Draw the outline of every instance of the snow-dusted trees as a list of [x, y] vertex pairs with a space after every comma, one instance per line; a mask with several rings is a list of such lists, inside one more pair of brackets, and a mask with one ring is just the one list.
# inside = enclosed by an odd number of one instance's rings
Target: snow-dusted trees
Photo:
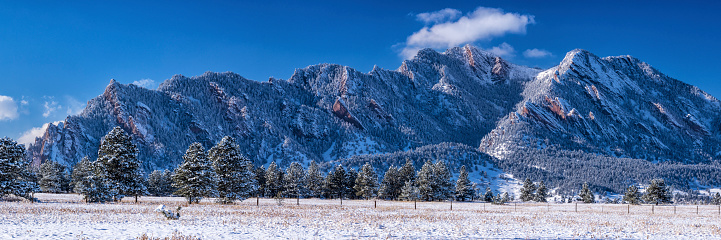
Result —
[[65, 167], [57, 162], [48, 160], [40, 166], [40, 174], [39, 184], [41, 191], [45, 192], [54, 193], [58, 193], [66, 191], [69, 180], [67, 178]]
[[219, 203], [228, 204], [238, 200], [242, 201], [253, 195], [257, 188], [257, 184], [253, 170], [252, 162], [240, 153], [240, 148], [236, 143], [234, 138], [226, 136], [212, 148], [209, 150], [208, 157], [212, 163], [218, 179], [217, 188], [218, 196], [217, 200]]
[[548, 192], [548, 191], [543, 181], [541, 181], [538, 185], [535, 196], [534, 201], [539, 202], [547, 202]]
[[455, 192], [455, 196], [456, 200], [461, 201], [465, 201], [469, 199], [473, 198], [475, 192], [471, 183], [468, 178], [468, 173], [466, 169], [465, 165], [461, 167], [461, 168], [459, 176], [456, 182]]
[[595, 201], [595, 197], [594, 195], [590, 189], [588, 183], [584, 183], [581, 190], [579, 194], [579, 196], [584, 203], [594, 203]]
[[5, 137], [6, 138], [0, 138], [0, 197], [11, 194], [28, 199], [32, 200], [31, 194], [39, 189], [36, 183], [30, 180], [31, 174], [28, 170], [29, 163], [26, 159], [26, 154], [24, 146], [17, 143], [13, 140]]
[[305, 169], [297, 162], [292, 162], [286, 170], [286, 172], [283, 176], [284, 190], [284, 195], [288, 197], [299, 198], [306, 195], [306, 186], [305, 188], [306, 176]]
[[627, 203], [636, 205], [640, 203], [640, 196], [638, 187], [634, 185], [632, 185], [627, 188], [625, 192], [622, 200]]
[[345, 191], [344, 196], [346, 196], [350, 199], [354, 199], [357, 198], [355, 187], [355, 181], [358, 175], [358, 172], [354, 169], [349, 167], [346, 172], [346, 175], [344, 183], [344, 187]]
[[96, 177], [100, 177], [110, 189], [109, 193], [114, 201], [118, 201], [126, 195], [135, 196], [136, 203], [139, 195], [147, 193], [147, 189], [143, 183], [143, 175], [141, 167], [141, 163], [138, 157], [138, 148], [132, 143], [129, 135], [121, 127], [115, 127], [102, 140], [98, 153], [98, 158], [95, 165], [97, 165], [94, 172]]
[[401, 190], [403, 186], [404, 182], [401, 182], [400, 172], [398, 168], [394, 166], [390, 166], [388, 170], [385, 173], [380, 185], [380, 187], [378, 195], [380, 198], [393, 200], [397, 199], [400, 194]]
[[421, 200], [421, 193], [419, 187], [412, 181], [406, 181], [404, 185], [401, 190], [401, 193], [399, 197], [400, 200], [411, 201]]
[[452, 184], [450, 179], [451, 175], [448, 169], [443, 161], [439, 161], [435, 164], [431, 163], [429, 159], [423, 166], [419, 172], [416, 179], [420, 194], [420, 199], [426, 201], [445, 200], [451, 197], [453, 193]]
[[256, 180], [258, 187], [254, 193], [256, 197], [264, 196], [266, 189], [266, 173], [265, 169], [262, 165], [260, 166], [254, 167], [254, 172]]
[[398, 176], [400, 177], [399, 181], [401, 185], [405, 185], [405, 182], [412, 181], [410, 182], [415, 182], [416, 180], [416, 170], [414, 166], [412, 161], [410, 159], [406, 159], [406, 162], [403, 167], [400, 168]]
[[278, 196], [282, 194], [284, 185], [283, 180], [283, 172], [278, 166], [275, 162], [271, 162], [271, 163], [265, 172], [265, 178], [266, 182], [265, 187], [266, 192], [265, 195], [269, 197], [274, 197]]
[[657, 204], [655, 205], [666, 203], [671, 203], [671, 191], [669, 187], [665, 183], [664, 179], [652, 179], [649, 186], [646, 190], [644, 197], [644, 201], [648, 203]]
[[92, 173], [92, 163], [86, 155], [84, 158], [73, 167], [72, 174], [72, 180], [71, 185], [73, 189], [73, 192], [78, 193], [82, 193], [84, 188], [88, 185], [87, 181], [87, 177], [89, 177]]
[[172, 172], [166, 169], [167, 170], [155, 170], [148, 175], [147, 183], [148, 187], [148, 191], [150, 195], [157, 196], [168, 196], [175, 191], [172, 186]]
[[342, 198], [347, 191], [346, 188], [346, 172], [342, 165], [337, 165], [326, 177], [324, 181], [324, 187], [326, 194], [329, 198], [335, 197]]
[[483, 197], [483, 201], [488, 202], [492, 202], [494, 197], [493, 193], [490, 187], [487, 187], [485, 193]]
[[204, 197], [215, 196], [217, 192], [216, 187], [217, 181], [216, 174], [212, 167], [212, 164], [208, 158], [202, 145], [196, 142], [190, 145], [183, 158], [184, 162], [177, 168], [176, 168], [172, 177], [173, 181], [172, 186], [178, 189], [173, 194], [187, 198], [189, 204], [197, 203]]
[[376, 173], [370, 163], [366, 163], [361, 169], [361, 171], [357, 174], [357, 178], [355, 180], [355, 185], [354, 187], [356, 191], [356, 195], [362, 198], [369, 199], [377, 196], [378, 186], [377, 180], [378, 178]]
[[534, 200], [534, 193], [535, 195], [536, 188], [535, 184], [528, 178], [526, 178], [520, 191], [520, 199], [523, 201], [530, 201]]
[[312, 160], [308, 167], [306, 175], [306, 180], [305, 184], [308, 191], [308, 197], [320, 197], [323, 192], [323, 184], [324, 178], [316, 162]]

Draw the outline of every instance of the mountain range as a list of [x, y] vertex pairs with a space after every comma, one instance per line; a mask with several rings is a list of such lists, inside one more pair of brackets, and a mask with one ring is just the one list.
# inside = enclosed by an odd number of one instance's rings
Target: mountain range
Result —
[[236, 137], [244, 153], [258, 165], [266, 165], [273, 161], [284, 167], [295, 161], [305, 164], [315, 160], [328, 168], [337, 163], [355, 167], [371, 161], [382, 172], [391, 164], [403, 164], [405, 158], [412, 158], [418, 168], [427, 159], [448, 161], [453, 171], [467, 164], [478, 180], [499, 177], [485, 174], [489, 169], [499, 168], [506, 176], [546, 181], [547, 185], [565, 190], [578, 188], [582, 182], [588, 182], [597, 191], [621, 192], [627, 185], [662, 176], [679, 189], [719, 185], [721, 150], [721, 105], [717, 99], [696, 87], [667, 76], [632, 56], [598, 57], [588, 51], [576, 49], [568, 53], [559, 65], [546, 70], [513, 64], [491, 53], [466, 44], [441, 53], [430, 49], [421, 50], [413, 59], [404, 61], [397, 70], [375, 68], [366, 74], [349, 67], [331, 64], [321, 64], [299, 69], [287, 80], [272, 78], [263, 82], [246, 79], [235, 73], [207, 73], [194, 77], [175, 75], [153, 90], [111, 80], [104, 93], [89, 101], [86, 108], [78, 115], [68, 117], [61, 123], [49, 125], [45, 133], [29, 146], [28, 154], [35, 164], [51, 159], [71, 167], [85, 156], [95, 158], [102, 137], [115, 126], [120, 126], [132, 135], [146, 170], [173, 168], [179, 164], [186, 149], [192, 142], [200, 142], [207, 149], [224, 136]]

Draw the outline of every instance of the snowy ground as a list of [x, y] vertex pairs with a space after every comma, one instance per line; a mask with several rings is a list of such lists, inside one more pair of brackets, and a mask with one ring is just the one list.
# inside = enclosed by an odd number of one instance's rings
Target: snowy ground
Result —
[[300, 205], [296, 205], [296, 199], [286, 199], [281, 207], [274, 199], [260, 199], [260, 206], [256, 207], [256, 199], [250, 199], [234, 205], [219, 205], [206, 201], [182, 208], [180, 221], [166, 220], [153, 210], [161, 203], [173, 208], [185, 205], [184, 199], [144, 197], [136, 205], [130, 197], [120, 204], [88, 204], [80, 202], [80, 196], [69, 194], [35, 194], [43, 203], [0, 200], [0, 239], [134, 239], [144, 234], [151, 237], [168, 237], [174, 233], [186, 236], [192, 235], [204, 239], [351, 239], [364, 238], [442, 239], [483, 238], [595, 238], [654, 239], [721, 239], [721, 217], [718, 206], [700, 206], [698, 215], [695, 206], [677, 206], [675, 215], [673, 206], [657, 206], [652, 210], [650, 205], [635, 206], [594, 204], [590, 205], [578, 204], [578, 213], [575, 204], [525, 204], [498, 206], [480, 203], [454, 203], [440, 202], [431, 203], [419, 202], [414, 210], [414, 202], [400, 202], [378, 201], [375, 209], [373, 201], [344, 201], [341, 207], [339, 200], [300, 200]]

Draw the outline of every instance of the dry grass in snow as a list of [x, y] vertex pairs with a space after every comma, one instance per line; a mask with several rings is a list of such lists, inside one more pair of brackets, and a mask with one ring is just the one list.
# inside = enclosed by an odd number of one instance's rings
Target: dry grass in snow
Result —
[[[260, 206], [256, 207], [256, 198], [232, 205], [220, 205], [208, 200], [187, 206], [183, 198], [162, 197], [142, 197], [136, 205], [130, 197], [121, 203], [101, 204], [86, 204], [81, 201], [81, 196], [70, 194], [36, 194], [42, 203], [33, 203], [22, 201], [0, 201], [0, 239], [223, 239], [287, 239], [390, 238], [419, 239], [506, 238], [595, 238], [668, 239], [721, 239], [720, 217], [717, 206], [700, 206], [698, 215], [695, 206], [677, 206], [675, 214], [672, 206], [655, 206], [651, 214], [651, 206], [631, 206], [629, 211], [626, 205], [578, 204], [578, 213], [574, 204], [525, 204], [497, 206], [483, 203], [453, 203], [453, 211], [448, 202], [418, 202], [415, 210], [413, 202], [377, 201], [377, 209], [372, 201], [343, 201], [343, 206], [336, 200], [301, 199], [298, 206], [295, 199], [286, 199], [280, 207], [274, 199], [260, 199]], [[180, 221], [169, 220], [152, 210], [160, 204], [170, 207], [183, 206]]]

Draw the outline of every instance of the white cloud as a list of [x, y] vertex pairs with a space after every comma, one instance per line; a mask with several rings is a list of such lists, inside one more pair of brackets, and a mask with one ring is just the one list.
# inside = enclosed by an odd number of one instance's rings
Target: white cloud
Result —
[[446, 8], [438, 11], [425, 13], [421, 13], [416, 15], [416, 19], [427, 24], [434, 23], [440, 23], [455, 20], [462, 14], [459, 10], [448, 8]]
[[135, 81], [132, 83], [131, 84], [141, 87], [149, 89], [155, 89], [156, 87], [155, 81], [151, 79], [149, 79], [145, 78], [147, 79], [143, 79], [136, 81]]
[[11, 120], [15, 119], [19, 116], [17, 103], [16, 103], [12, 97], [0, 95], [0, 121], [5, 120]]
[[542, 49], [538, 49], [534, 48], [535, 49], [528, 49], [523, 52], [523, 55], [528, 58], [541, 58], [553, 56], [551, 52]]
[[41, 127], [33, 128], [21, 134], [21, 135], [17, 140], [17, 142], [21, 144], [25, 144], [26, 148], [30, 144], [35, 142], [35, 138], [37, 137], [41, 137], [45, 132], [49, 124], [52, 124], [57, 126], [60, 122], [60, 121], [52, 123], [44, 123]]
[[[474, 11], [463, 16], [454, 21], [449, 21], [438, 23], [424, 27], [407, 38], [404, 49], [401, 51], [401, 55], [406, 58], [412, 58], [420, 48], [444, 48], [456, 46], [481, 40], [489, 40], [495, 37], [499, 37], [508, 33], [525, 34], [527, 25], [534, 24], [534, 16], [515, 13], [504, 13], [501, 9], [480, 7]], [[433, 13], [428, 13], [426, 18], [417, 17], [420, 21], [431, 20]], [[448, 14], [444, 15], [440, 13], [436, 12], [438, 16], [448, 17]]]
[[498, 46], [496, 46], [490, 49], [487, 50], [492, 53], [493, 53], [498, 56], [506, 58], [510, 58], [515, 56], [515, 51], [513, 47], [507, 43], [504, 42]]
[[53, 96], [44, 96], [43, 98], [47, 100], [48, 101], [45, 101], [43, 106], [45, 110], [42, 115], [47, 118], [57, 110], [62, 108], [62, 107], [59, 103], [55, 101]]

